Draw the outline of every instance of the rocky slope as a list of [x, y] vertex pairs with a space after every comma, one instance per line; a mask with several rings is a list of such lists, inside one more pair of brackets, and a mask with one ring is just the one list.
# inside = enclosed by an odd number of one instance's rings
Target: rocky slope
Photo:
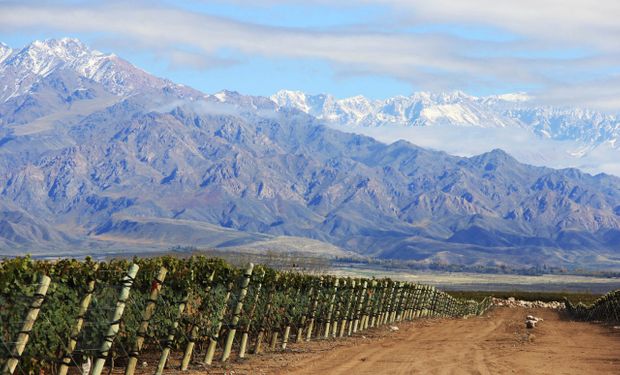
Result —
[[528, 129], [542, 137], [559, 140], [576, 140], [592, 145], [608, 142], [614, 145], [620, 136], [620, 118], [615, 115], [577, 108], [559, 108], [535, 105], [527, 95], [522, 93], [483, 97], [477, 97], [458, 92], [434, 94], [423, 92], [415, 93], [410, 96], [399, 96], [381, 100], [371, 100], [361, 96], [339, 99], [327, 94], [311, 95], [296, 91], [282, 90], [271, 96], [272, 100], [282, 107], [295, 108], [327, 122], [356, 127], [407, 126], [426, 126], [447, 125], [473, 127], [514, 127]]
[[[29, 90], [15, 96], [13, 86], [4, 90], [0, 112], [0, 245], [3, 253], [29, 252], [64, 253], [89, 246], [93, 249], [144, 248], [155, 249], [175, 245], [232, 246], [277, 236], [313, 239], [371, 256], [476, 264], [574, 264], [616, 266], [620, 260], [617, 245], [620, 241], [620, 179], [605, 175], [589, 175], [573, 169], [555, 170], [521, 164], [500, 149], [468, 159], [428, 150], [403, 141], [387, 145], [368, 137], [337, 131], [323, 126], [320, 120], [301, 111], [276, 104], [268, 98], [245, 96], [230, 91], [207, 96], [156, 78], [141, 79], [149, 85], [128, 84], [127, 92], [70, 64], [65, 63], [32, 79]], [[33, 65], [18, 65], [15, 51], [1, 65], [0, 70], [28, 71]], [[11, 76], [1, 75], [0, 80], [12, 80]], [[123, 76], [118, 70], [110, 76]]]
[[538, 105], [534, 99], [522, 93], [483, 97], [477, 97], [458, 92], [434, 94], [422, 92], [380, 100], [370, 100], [361, 96], [336, 100], [332, 95], [310, 95], [300, 92], [282, 90], [271, 97], [280, 107], [294, 108], [314, 116], [339, 129], [369, 135], [386, 142], [392, 142], [399, 139], [408, 140], [420, 145], [463, 156], [470, 156], [488, 151], [492, 148], [502, 148], [526, 163], [543, 166], [553, 166], [558, 168], [575, 167], [594, 173], [604, 172], [620, 176], [620, 153], [618, 140], [620, 136], [620, 116], [577, 108], [567, 108]]

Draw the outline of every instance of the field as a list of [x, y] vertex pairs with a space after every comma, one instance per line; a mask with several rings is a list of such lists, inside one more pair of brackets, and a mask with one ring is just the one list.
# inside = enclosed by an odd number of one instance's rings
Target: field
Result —
[[[452, 373], [465, 367], [469, 373], [503, 373], [513, 367], [520, 373], [533, 373], [540, 360], [535, 354], [555, 348], [562, 354], [544, 362], [564, 373], [575, 374], [587, 367], [585, 359], [597, 353], [606, 363], [598, 363], [600, 371], [614, 373], [619, 365], [610, 355], [617, 348], [619, 328], [585, 321], [620, 322], [620, 293], [569, 292], [567, 287], [582, 282], [589, 287], [613, 288], [618, 280], [564, 275], [531, 276], [406, 272], [355, 267], [332, 267], [329, 262], [264, 254], [264, 260], [280, 269], [246, 263], [250, 258], [236, 257], [237, 266], [220, 259], [201, 256], [141, 258], [101, 261], [11, 259], [0, 262], [0, 318], [2, 329], [0, 359], [5, 373], [65, 375], [93, 362], [92, 375], [99, 375], [105, 371], [127, 374], [166, 373], [181, 371], [217, 373], [346, 373], [354, 368], [356, 373]], [[565, 311], [492, 308], [492, 297], [548, 301], [570, 299]], [[525, 331], [523, 318], [530, 313], [544, 316], [546, 322], [537, 331]], [[501, 286], [546, 285], [547, 289], [535, 291], [492, 289]], [[522, 357], [522, 363], [506, 363], [503, 357], [517, 358], [522, 351], [531, 351], [532, 358]], [[471, 290], [442, 291], [433, 285], [470, 286]], [[576, 366], [566, 367], [566, 355], [583, 359]]]
[[[398, 324], [399, 331], [392, 331], [386, 327], [341, 341], [321, 341], [292, 346], [290, 351], [268, 353], [245, 362], [237, 362], [226, 368], [213, 369], [210, 374], [273, 374], [438, 374], [472, 374], [489, 375], [494, 374], [553, 375], [620, 374], [620, 330], [606, 325], [572, 321], [556, 311], [547, 309], [495, 308], [484, 316], [465, 319], [420, 320]], [[534, 330], [525, 329], [524, 317], [530, 314], [543, 318]]]
[[542, 275], [538, 276], [503, 274], [482, 274], [476, 273], [417, 271], [419, 272], [404, 271], [367, 267], [341, 267], [333, 267], [330, 272], [338, 275], [367, 277], [371, 275], [378, 277], [388, 277], [398, 280], [431, 284], [443, 290], [458, 291], [517, 292], [553, 292], [601, 295], [613, 290], [620, 289], [620, 278], [612, 278], [569, 275]]
[[[566, 274], [547, 274], [536, 276], [512, 274], [503, 274], [435, 271], [403, 269], [337, 261], [324, 256], [317, 256], [313, 254], [279, 251], [271, 251], [255, 252], [243, 251], [197, 250], [196, 254], [219, 258], [237, 266], [252, 262], [282, 270], [320, 274], [338, 275], [346, 277], [387, 278], [403, 281], [428, 284], [447, 291], [483, 291], [498, 297], [500, 293], [539, 292], [557, 292], [559, 297], [573, 295], [570, 299], [579, 301], [580, 296], [584, 298], [583, 302], [590, 301], [601, 295], [613, 290], [620, 289], [620, 277], [601, 277]], [[180, 249], [181, 253], [187, 253], [189, 249]]]
[[40, 372], [64, 375], [72, 368], [93, 364], [92, 375], [100, 375], [105, 368], [124, 367], [127, 375], [135, 373], [140, 358], [156, 359], [158, 375], [171, 368], [186, 370], [200, 364], [225, 363], [232, 358], [243, 358], [250, 353], [259, 354], [266, 349], [286, 349], [289, 343], [325, 339], [335, 340], [360, 333], [372, 328], [418, 318], [459, 317], [482, 314], [490, 307], [490, 299], [478, 302], [456, 298], [429, 285], [384, 279], [333, 276], [281, 271], [250, 263], [240, 269], [219, 259], [194, 256], [186, 258], [163, 257], [116, 260], [102, 262], [69, 260], [37, 261], [27, 257], [0, 261], [0, 355], [4, 374]]

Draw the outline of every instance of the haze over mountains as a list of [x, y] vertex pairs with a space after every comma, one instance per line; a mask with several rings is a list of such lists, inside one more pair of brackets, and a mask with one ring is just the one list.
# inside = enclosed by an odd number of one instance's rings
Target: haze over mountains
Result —
[[[127, 248], [133, 250], [160, 249], [178, 245], [230, 247], [243, 245], [257, 248], [300, 246], [310, 250], [342, 254], [344, 250], [372, 256], [469, 264], [544, 264], [616, 267], [620, 264], [620, 178], [602, 174], [594, 176], [572, 169], [556, 170], [522, 164], [501, 149], [468, 158], [425, 149], [404, 141], [386, 144], [369, 137], [343, 132], [323, 125], [334, 118], [359, 126], [378, 126], [390, 120], [385, 102], [368, 117], [368, 106], [349, 111], [306, 102], [306, 107], [272, 98], [248, 96], [226, 91], [211, 95], [152, 76], [116, 56], [93, 51], [76, 39], [34, 42], [19, 51], [0, 46], [0, 248], [3, 255], [27, 251], [46, 254], [91, 253]], [[463, 117], [474, 125], [484, 118], [483, 125], [524, 126], [527, 116], [482, 111]], [[414, 115], [412, 96], [390, 110], [394, 117], [416, 119], [426, 124], [452, 115]], [[611, 118], [605, 118], [593, 135], [581, 134], [580, 142], [610, 142], [602, 136], [617, 134]], [[572, 133], [569, 119], [564, 126], [531, 125], [538, 132], [554, 130], [550, 137]], [[499, 109], [506, 98], [467, 99], [456, 93], [457, 99]]]
[[437, 94], [422, 92], [380, 100], [371, 100], [362, 96], [339, 99], [327, 94], [309, 95], [302, 92], [282, 90], [270, 97], [280, 106], [297, 109], [310, 114], [329, 124], [338, 126], [342, 129], [370, 135], [389, 142], [399, 139], [409, 140], [417, 144], [434, 148], [463, 156], [468, 156], [489, 150], [490, 144], [505, 149], [522, 161], [538, 165], [564, 167], [578, 167], [593, 173], [605, 172], [620, 175], [620, 116], [579, 108], [564, 108], [540, 105], [531, 97], [524, 93], [518, 93], [481, 97], [471, 96], [459, 91]]

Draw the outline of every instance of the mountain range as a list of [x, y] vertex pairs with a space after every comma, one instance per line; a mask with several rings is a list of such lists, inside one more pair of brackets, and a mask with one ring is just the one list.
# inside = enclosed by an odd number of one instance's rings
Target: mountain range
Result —
[[[21, 50], [0, 46], [0, 250], [5, 256], [27, 252], [45, 255], [87, 254], [162, 249], [176, 245], [183, 246], [314, 251], [334, 255], [361, 254], [366, 256], [473, 265], [574, 265], [612, 268], [620, 266], [620, 178], [604, 174], [591, 175], [572, 168], [560, 170], [523, 164], [499, 148], [473, 157], [454, 156], [400, 141], [387, 144], [366, 136], [327, 127], [332, 117], [324, 112], [328, 98], [306, 100], [303, 108], [284, 91], [271, 98], [222, 91], [212, 95], [150, 75], [117, 56], [94, 51], [76, 39], [35, 41]], [[380, 126], [360, 119], [368, 107], [352, 105], [348, 117], [359, 126]], [[517, 117], [500, 123], [490, 118], [483, 125], [517, 126]], [[522, 100], [516, 97], [475, 99], [487, 103]], [[428, 97], [448, 101], [463, 95]], [[414, 112], [397, 109], [404, 116]], [[345, 116], [336, 109], [333, 116]]]
[[[270, 98], [281, 107], [295, 108], [341, 129], [379, 137], [385, 141], [404, 139], [462, 156], [469, 156], [500, 146], [526, 163], [567, 167], [578, 167], [595, 173], [604, 172], [620, 175], [620, 116], [581, 108], [557, 107], [537, 104], [536, 100], [524, 93], [516, 93], [483, 97], [471, 96], [459, 91], [448, 93], [432, 93], [422, 92], [380, 100], [373, 100], [360, 96], [338, 99], [328, 94], [310, 95], [297, 91], [280, 90]], [[484, 143], [472, 140], [484, 136]], [[469, 145], [463, 145], [462, 139], [469, 139]]]

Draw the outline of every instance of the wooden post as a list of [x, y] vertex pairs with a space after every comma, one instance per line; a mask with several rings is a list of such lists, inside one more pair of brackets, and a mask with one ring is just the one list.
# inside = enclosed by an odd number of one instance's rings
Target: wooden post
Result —
[[404, 282], [398, 282], [397, 287], [395, 295], [392, 309], [389, 320], [390, 323], [394, 323], [396, 320], [397, 313], [399, 308], [400, 308], [400, 303], [402, 296], [403, 286]]
[[438, 294], [435, 288], [431, 286], [431, 298], [430, 311], [431, 317], [435, 317], [436, 313], [436, 309], [437, 297]]
[[365, 299], [363, 308], [362, 309], [362, 315], [360, 323], [360, 332], [368, 328], [369, 320], [369, 311], [372, 307], [372, 302], [376, 296], [375, 297], [376, 281], [372, 279], [370, 287], [367, 291], [367, 295]]
[[411, 298], [411, 285], [408, 283], [406, 283], [404, 289], [404, 294], [403, 303], [401, 307], [401, 311], [398, 317], [397, 318], [398, 321], [403, 321], [407, 320], [407, 315], [409, 311], [409, 306]]
[[165, 267], [161, 267], [156, 277], [152, 283], [149, 298], [147, 304], [143, 313], [141, 322], [137, 334], [136, 340], [132, 347], [131, 351], [129, 353], [129, 360], [125, 370], [125, 375], [133, 375], [137, 364], [139, 354], [142, 348], [146, 336], [149, 323], [155, 311], [156, 304], [161, 290], [161, 288], [167, 274], [167, 270]]
[[124, 312], [127, 301], [137, 273], [139, 269], [138, 264], [132, 264], [127, 272], [123, 277], [121, 281], [122, 287], [118, 297], [113, 317], [109, 324], [109, 327], [98, 352], [98, 355], [91, 373], [91, 375], [100, 375], [102, 371], [114, 340], [120, 328], [120, 322]]
[[218, 322], [212, 336], [210, 337], [209, 341], [209, 345], [205, 357], [204, 361], [206, 365], [211, 365], [215, 352], [220, 331], [222, 327], [224, 318], [227, 310], [229, 300], [234, 286], [233, 282], [229, 282], [227, 287], [227, 291], [224, 299], [222, 307], [218, 316]]
[[379, 308], [377, 317], [376, 324], [377, 327], [382, 325], [383, 323], [384, 313], [387, 309], [387, 305], [389, 300], [389, 298], [391, 291], [391, 282], [387, 280], [384, 283], [384, 289], [381, 302], [380, 303], [380, 308]]
[[351, 283], [350, 288], [351, 291], [347, 299], [347, 304], [341, 319], [340, 322], [340, 328], [339, 337], [343, 337], [349, 319], [351, 307], [354, 299], [355, 293], [356, 281], [352, 279]]
[[343, 296], [343, 292], [346, 288], [346, 280], [344, 280], [342, 286], [345, 288], [338, 291], [340, 292], [335, 294], [337, 294], [337, 301], [335, 310], [334, 314], [332, 318], [331, 337], [335, 338], [337, 336], [339, 324], [338, 323], [341, 316], [342, 304]]
[[231, 350], [243, 306], [244, 299], [245, 299], [252, 274], [253, 269], [254, 265], [250, 262], [247, 268], [246, 268], [244, 276], [238, 298], [236, 307], [233, 313], [233, 317], [225, 344], [222, 357], [222, 362], [226, 361], [230, 355]]
[[[284, 351], [286, 348], [288, 343], [291, 327], [291, 320], [287, 316], [285, 329], [284, 331], [282, 345], [281, 347]], [[297, 306], [298, 296], [299, 298], [300, 292], [300, 288], [297, 288], [296, 293], [295, 291], [295, 296], [289, 304], [288, 307], [289, 310], [291, 315], [295, 313]], [[290, 290], [286, 293], [290, 293]], [[290, 288], [290, 284], [289, 287]]]
[[389, 316], [391, 312], [393, 304], [393, 299], [395, 298], [396, 284], [395, 282], [391, 282], [391, 285], [389, 293], [387, 297], [387, 304], [383, 313], [381, 324], [387, 324], [389, 319]]
[[414, 310], [412, 315], [412, 319], [416, 319], [419, 318], [421, 311], [422, 293], [423, 289], [422, 285], [416, 284], [415, 288], [414, 305]]
[[340, 279], [336, 278], [333, 285], [333, 291], [330, 299], [329, 304], [326, 320], [324, 330], [324, 338], [328, 338], [330, 333], [331, 323], [334, 308], [334, 304], [339, 284], [339, 280]]
[[318, 303], [319, 294], [320, 294], [323, 282], [323, 278], [322, 275], [319, 279], [319, 284], [316, 290], [312, 304], [311, 315], [310, 313], [310, 318], [306, 335], [306, 341], [310, 341], [314, 326]]
[[[94, 292], [96, 282], [94, 278], [88, 281], [85, 293], [80, 302], [77, 318], [72, 328], [68, 345], [62, 356], [61, 363], [59, 368], [58, 375], [66, 375], [71, 364], [72, 360], [72, 354], [77, 345], [77, 340], [83, 326], [84, 319], [92, 301], [92, 296]], [[94, 264], [94, 271], [98, 270], [98, 264]]]
[[414, 319], [417, 319], [421, 317], [422, 313], [424, 297], [424, 290], [425, 290], [423, 285], [417, 285], [416, 288], [416, 293], [415, 308]]
[[387, 289], [387, 281], [379, 282], [379, 290], [380, 294], [378, 295], [376, 303], [373, 312], [370, 327], [373, 328], [378, 325], [378, 320], [381, 312], [383, 308], [383, 301], [384, 301]]
[[429, 303], [431, 296], [431, 286], [426, 285], [423, 287], [422, 296], [422, 303], [421, 307], [422, 307], [420, 316], [423, 317], [427, 317], [429, 314]]
[[401, 289], [400, 296], [395, 315], [395, 321], [399, 323], [402, 319], [403, 313], [403, 311], [405, 307], [405, 301], [408, 291], [405, 283], [401, 283]]
[[285, 350], [287, 346], [291, 328], [290, 324], [289, 326], [288, 324], [285, 328], [283, 336], [283, 340], [281, 348], [283, 349], [281, 350]]
[[[180, 371], [185, 371], [188, 369], [192, 356], [196, 338], [197, 338], [199, 328], [197, 325], [193, 325], [190, 329], [190, 334], [188, 338], [188, 342], [184, 351], [183, 357], [181, 363]], [[207, 278], [208, 284], [206, 288], [205, 293], [207, 295], [209, 294], [212, 288], [215, 274], [215, 270], [213, 270], [208, 279]]]
[[39, 279], [38, 286], [30, 304], [29, 309], [24, 320], [9, 358], [5, 363], [2, 372], [4, 374], [13, 374], [19, 362], [19, 360], [29, 340], [29, 336], [36, 321], [50, 284], [51, 279], [47, 275], [42, 275]]
[[[304, 314], [301, 318], [298, 327], [296, 338], [296, 342], [298, 342], [298, 343], [303, 341], [303, 330], [306, 323], [307, 317], [310, 311], [312, 306], [311, 303], [310, 303], [305, 310]], [[309, 296], [313, 296], [314, 290], [314, 285], [312, 285], [309, 290], [308, 295]]]
[[413, 313], [414, 309], [415, 297], [416, 285], [411, 283], [408, 287], [409, 291], [408, 295], [407, 308], [405, 316], [405, 320], [409, 321], [413, 319]]
[[269, 293], [267, 299], [267, 303], [266, 308], [264, 314], [261, 318], [261, 322], [254, 349], [254, 354], [259, 354], [261, 350], [265, 330], [266, 320], [269, 316], [271, 312], [272, 304], [274, 296], [276, 291], [277, 285], [280, 275], [276, 274], [275, 278], [272, 285], [270, 287]]
[[361, 297], [361, 293], [362, 287], [361, 280], [360, 283], [357, 288], [354, 295], [349, 318], [348, 330], [347, 331], [347, 336], [351, 336], [353, 332], [353, 329], [354, 323], [356, 319], [357, 307]]
[[277, 346], [278, 336], [279, 338], [279, 333], [277, 330], [272, 332], [271, 340], [270, 345], [270, 350], [275, 350]]
[[248, 341], [249, 333], [251, 327], [252, 319], [253, 319], [258, 302], [262, 285], [262, 281], [265, 275], [264, 269], [261, 269], [261, 274], [259, 277], [251, 308], [248, 314], [248, 321], [244, 328], [240, 345], [239, 354], [239, 358], [245, 358], [246, 350]]
[[366, 297], [366, 292], [368, 284], [368, 283], [365, 279], [362, 284], [362, 286], [357, 303], [357, 307], [355, 315], [355, 317], [353, 325], [353, 333], [357, 333], [363, 305]]
[[421, 308], [420, 317], [426, 317], [428, 314], [428, 302], [430, 294], [430, 286], [426, 285], [424, 285], [422, 290], [421, 299]]
[[164, 348], [160, 356], [155, 374], [156, 375], [162, 375], [164, 369], [172, 347], [174, 342], [180, 319], [181, 319], [189, 298], [189, 294], [186, 294], [185, 296], [178, 305], [177, 314], [173, 323], [170, 329], [167, 337], [164, 343]]

